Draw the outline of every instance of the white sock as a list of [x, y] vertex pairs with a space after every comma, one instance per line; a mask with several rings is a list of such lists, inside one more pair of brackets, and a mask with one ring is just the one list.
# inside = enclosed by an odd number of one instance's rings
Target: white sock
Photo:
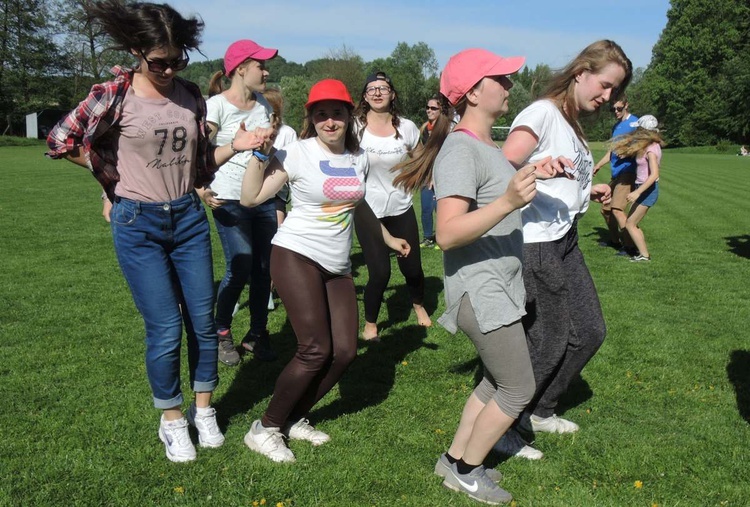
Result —
[[196, 406], [196, 414], [200, 416], [205, 416], [209, 414], [209, 409], [212, 407], [200, 407]]

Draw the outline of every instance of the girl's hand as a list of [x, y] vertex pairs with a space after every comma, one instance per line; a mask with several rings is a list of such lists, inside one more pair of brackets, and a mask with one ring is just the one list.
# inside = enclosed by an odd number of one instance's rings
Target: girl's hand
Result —
[[506, 190], [503, 195], [513, 209], [521, 208], [530, 202], [536, 194], [536, 175], [537, 167], [532, 164], [520, 168], [510, 181]]
[[591, 200], [606, 205], [611, 201], [611, 189], [608, 184], [597, 184], [592, 186], [590, 196]]
[[571, 160], [566, 157], [561, 156], [553, 159], [551, 156], [545, 158], [534, 163], [536, 170], [535, 172], [537, 179], [549, 179], [561, 176], [571, 179], [575, 177], [575, 170], [574, 165]]
[[225, 201], [217, 198], [216, 192], [209, 188], [203, 191], [200, 195], [202, 200], [212, 209], [216, 209], [224, 205]]
[[410, 245], [406, 240], [388, 235], [384, 240], [387, 246], [396, 252], [399, 257], [405, 257], [409, 255], [410, 251]]
[[636, 191], [629, 193], [626, 197], [627, 202], [632, 203], [636, 201], [640, 196], [640, 192]]
[[255, 130], [251, 132], [247, 131], [244, 122], [242, 122], [233, 139], [232, 145], [236, 151], [241, 151], [262, 150], [270, 138], [273, 129], [256, 128]]

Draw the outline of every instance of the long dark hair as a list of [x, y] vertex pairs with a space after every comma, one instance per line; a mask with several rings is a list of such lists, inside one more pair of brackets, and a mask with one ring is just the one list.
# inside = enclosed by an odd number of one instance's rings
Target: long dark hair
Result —
[[[353, 113], [354, 109], [349, 103], [342, 101], [337, 101], [345, 105], [349, 115], [349, 120], [345, 136], [345, 148], [351, 153], [355, 153], [359, 151], [360, 147], [360, 141], [355, 132], [354, 118]], [[317, 137], [314, 121], [312, 119], [313, 112], [318, 103], [314, 103], [308, 108], [306, 108], [306, 112], [300, 136], [300, 139], [305, 139]]]
[[370, 83], [379, 80], [385, 81], [391, 87], [394, 97], [389, 106], [389, 112], [392, 116], [392, 125], [396, 131], [395, 138], [397, 139], [400, 137], [398, 129], [400, 122], [398, 102], [398, 93], [389, 76], [384, 72], [378, 71], [368, 77], [361, 91], [359, 102], [354, 111], [354, 117], [361, 126], [359, 134], [359, 139], [361, 140], [367, 125], [367, 114], [371, 108], [365, 97], [366, 95], [366, 89]]
[[586, 71], [595, 74], [601, 72], [604, 67], [611, 63], [621, 66], [625, 72], [625, 77], [620, 85], [612, 92], [610, 103], [616, 102], [628, 85], [632, 77], [632, 63], [618, 44], [610, 40], [600, 40], [589, 45], [564, 68], [554, 75], [542, 97], [554, 101], [562, 115], [574, 130], [578, 138], [585, 144], [586, 139], [578, 120], [579, 115], [574, 94], [577, 76]]
[[96, 2], [86, 3], [84, 7], [88, 23], [98, 26], [111, 37], [114, 42], [113, 49], [129, 51], [135, 49], [146, 52], [158, 48], [176, 48], [184, 50], [198, 49], [201, 41], [200, 36], [204, 26], [203, 21], [195, 17], [185, 18], [169, 5], [149, 3], [127, 3], [121, 0], [103, 0]]
[[441, 114], [437, 118], [426, 144], [420, 145], [411, 152], [411, 157], [395, 165], [390, 171], [397, 173], [393, 185], [398, 186], [409, 192], [427, 185], [432, 179], [432, 171], [435, 160], [447, 137], [451, 133], [454, 114], [464, 115], [468, 104], [464, 95], [453, 108], [447, 98], [443, 94], [438, 94], [429, 100], [437, 100], [441, 110]]

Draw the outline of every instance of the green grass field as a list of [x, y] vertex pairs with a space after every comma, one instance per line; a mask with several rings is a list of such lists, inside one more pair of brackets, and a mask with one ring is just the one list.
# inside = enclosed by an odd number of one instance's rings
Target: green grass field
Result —
[[[383, 341], [379, 346], [360, 344], [359, 357], [337, 388], [313, 411], [311, 420], [334, 438], [319, 448], [293, 441], [298, 463], [280, 466], [248, 450], [241, 441], [251, 421], [263, 414], [277, 375], [294, 350], [295, 341], [282, 307], [271, 313], [269, 328], [282, 359], [270, 364], [247, 360], [237, 369], [220, 365], [221, 384], [214, 400], [227, 440], [222, 449], [198, 449], [198, 460], [186, 466], [169, 463], [156, 434], [159, 414], [153, 409], [145, 372], [142, 323], [115, 260], [108, 226], [100, 216], [99, 186], [87, 172], [68, 163], [45, 160], [42, 146], [0, 148], [4, 187], [0, 195], [0, 287], [0, 505], [51, 505], [392, 506], [478, 505], [444, 488], [432, 471], [436, 458], [448, 447], [464, 401], [472, 389], [478, 365], [468, 338], [450, 335], [438, 326], [422, 330], [410, 313], [402, 277], [395, 269], [380, 319]], [[540, 435], [536, 444], [546, 454], [542, 462], [491, 458], [505, 476], [503, 486], [515, 496], [515, 506], [742, 506], [750, 504], [750, 205], [750, 160], [731, 155], [664, 152], [660, 200], [642, 223], [654, 262], [636, 265], [596, 245], [605, 232], [596, 204], [580, 224], [581, 246], [598, 287], [608, 327], [606, 342], [564, 400], [560, 413], [582, 425], [577, 435]], [[429, 305], [434, 320], [443, 310], [441, 251], [423, 250]], [[359, 249], [355, 248], [356, 282], [360, 290], [367, 276]], [[215, 236], [215, 280], [223, 274], [223, 256]], [[234, 323], [238, 335], [248, 328], [246, 308]]]

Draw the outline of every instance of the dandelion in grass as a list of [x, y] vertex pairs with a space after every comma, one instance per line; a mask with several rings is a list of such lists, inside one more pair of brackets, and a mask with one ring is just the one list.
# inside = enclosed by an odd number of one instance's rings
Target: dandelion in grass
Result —
[[442, 429], [438, 428], [439, 429], [435, 429], [435, 433], [438, 434], [444, 434], [444, 431]]
[[256, 500], [252, 502], [252, 506], [255, 507], [257, 507], [261, 504]]
[[266, 503], [267, 503], [265, 498], [262, 498], [260, 501], [260, 505], [266, 505]]
[[175, 488], [174, 486], [174, 492], [178, 494], [184, 494], [184, 487], [180, 486], [176, 486]]
[[276, 505], [276, 507], [284, 507], [284, 503], [282, 502], [277, 502]]
[[638, 480], [637, 479], [634, 483], [634, 487], [637, 489], [641, 489], [643, 486], [643, 485], [642, 481]]
[[402, 364], [404, 366], [408, 365], [408, 362], [406, 361], [402, 361], [401, 365]]

